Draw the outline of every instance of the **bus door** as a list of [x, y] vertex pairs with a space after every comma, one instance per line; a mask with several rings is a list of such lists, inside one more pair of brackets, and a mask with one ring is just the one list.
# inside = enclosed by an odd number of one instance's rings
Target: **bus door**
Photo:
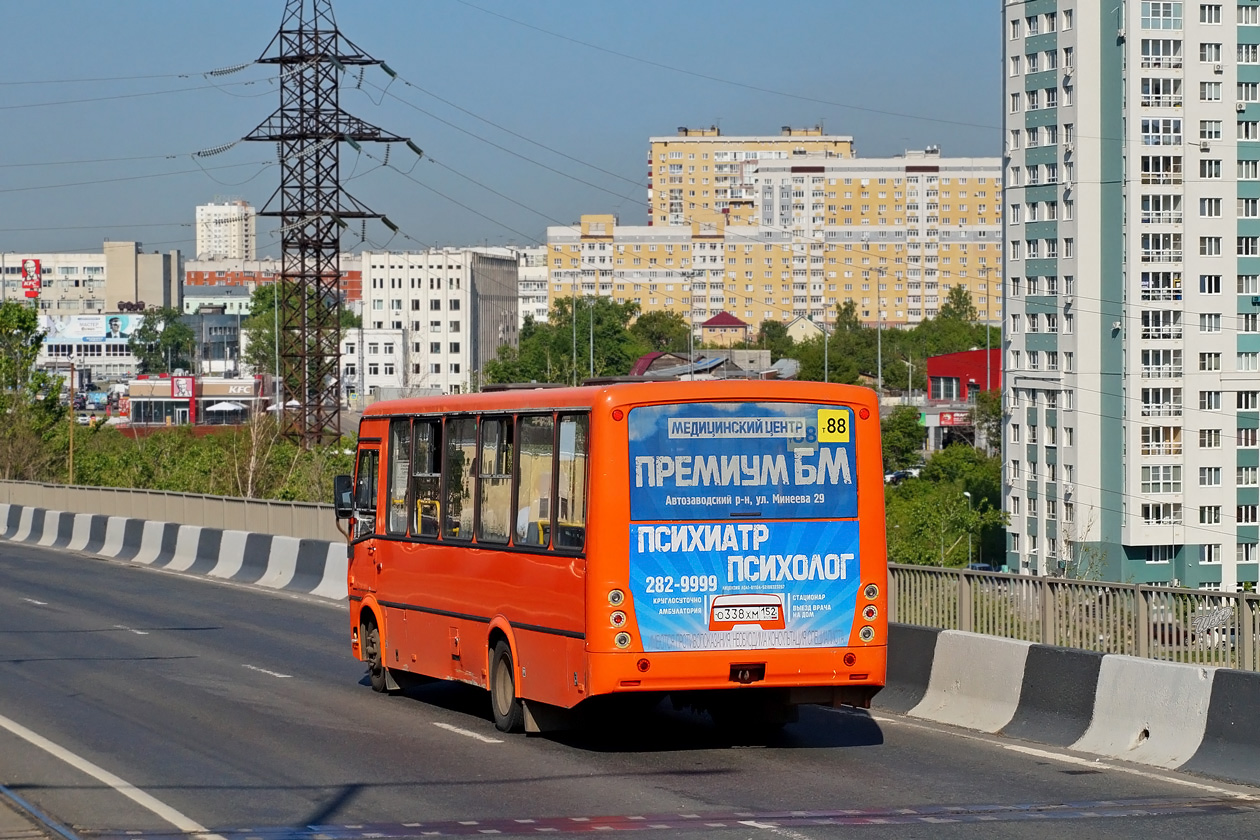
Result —
[[360, 447], [355, 475], [354, 504], [351, 538], [349, 587], [352, 592], [375, 592], [379, 567], [377, 542], [379, 453], [379, 447]]

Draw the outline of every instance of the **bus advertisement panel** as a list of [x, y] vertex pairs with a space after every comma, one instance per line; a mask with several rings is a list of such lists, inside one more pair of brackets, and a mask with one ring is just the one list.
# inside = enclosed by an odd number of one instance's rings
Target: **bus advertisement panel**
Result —
[[849, 644], [861, 578], [852, 409], [846, 406], [799, 403], [735, 402], [638, 406], [629, 412], [630, 498], [630, 583], [644, 651], [842, 647]]

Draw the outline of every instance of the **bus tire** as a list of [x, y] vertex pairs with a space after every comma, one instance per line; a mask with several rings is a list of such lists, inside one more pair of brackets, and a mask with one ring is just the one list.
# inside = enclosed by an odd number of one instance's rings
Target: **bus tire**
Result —
[[360, 636], [362, 640], [364, 660], [367, 664], [369, 681], [373, 690], [377, 692], [384, 693], [388, 691], [388, 679], [385, 667], [383, 663], [383, 655], [379, 628], [374, 620], [367, 620], [360, 626]]
[[493, 646], [489, 674], [489, 688], [491, 707], [495, 725], [498, 730], [506, 733], [523, 731], [524, 715], [522, 704], [516, 695], [515, 682], [515, 669], [510, 647], [506, 640], [500, 640]]

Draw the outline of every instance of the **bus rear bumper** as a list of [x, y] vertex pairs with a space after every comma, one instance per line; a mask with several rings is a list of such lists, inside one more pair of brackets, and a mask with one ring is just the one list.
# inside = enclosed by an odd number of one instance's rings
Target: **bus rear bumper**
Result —
[[[869, 708], [871, 699], [885, 685], [887, 653], [885, 645], [859, 648], [636, 653], [626, 652], [592, 653], [588, 655], [590, 695], [654, 692], [671, 693], [724, 690], [784, 689], [791, 705], [815, 704]], [[845, 654], [854, 654], [853, 665], [846, 665]]]

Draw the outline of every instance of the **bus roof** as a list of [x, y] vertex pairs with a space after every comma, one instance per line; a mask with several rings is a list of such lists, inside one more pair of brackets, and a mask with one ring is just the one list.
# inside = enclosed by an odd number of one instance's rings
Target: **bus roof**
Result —
[[519, 386], [478, 393], [407, 398], [377, 402], [364, 411], [363, 418], [412, 414], [499, 410], [592, 407], [598, 404], [637, 402], [653, 403], [704, 400], [746, 400], [836, 402], [867, 405], [873, 409], [877, 407], [875, 392], [866, 387], [805, 381], [759, 380], [730, 379], [726, 380], [609, 382], [575, 387], [557, 387], [553, 385]]

